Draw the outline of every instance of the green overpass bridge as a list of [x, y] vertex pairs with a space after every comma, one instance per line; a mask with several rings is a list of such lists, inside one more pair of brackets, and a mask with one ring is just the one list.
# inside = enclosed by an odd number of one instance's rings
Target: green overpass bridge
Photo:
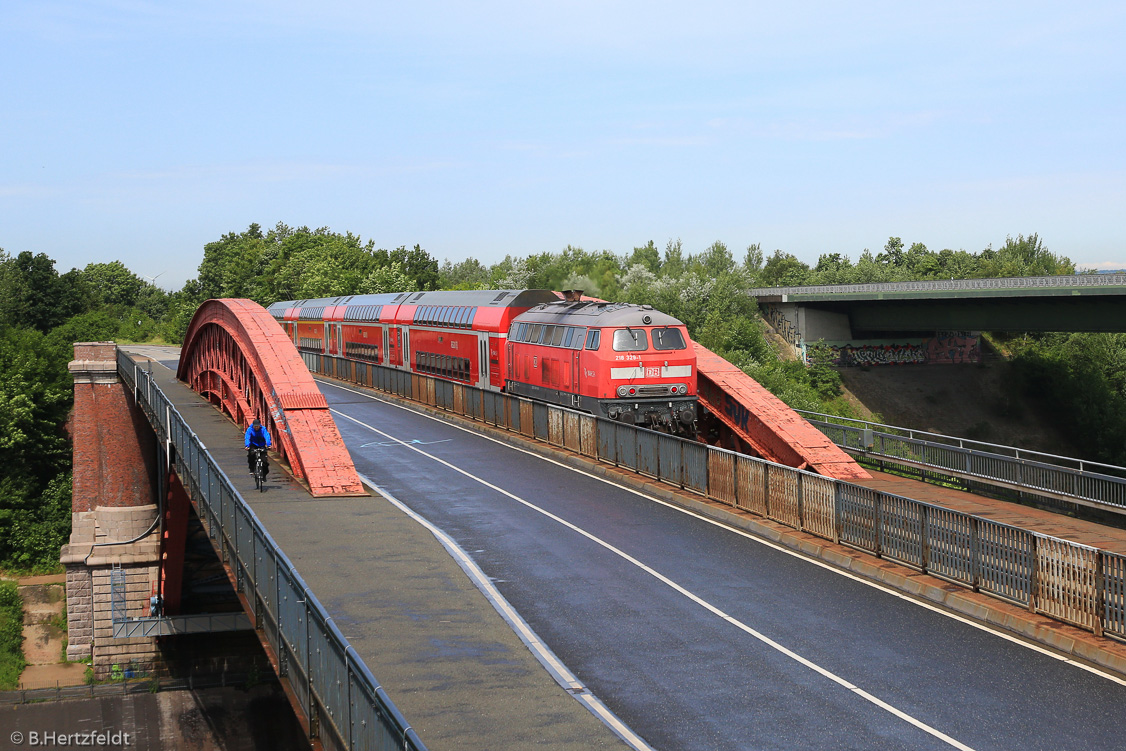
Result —
[[[760, 303], [764, 316], [797, 351], [804, 353], [807, 346], [820, 340], [846, 353], [841, 364], [880, 364], [864, 361], [864, 352], [891, 362], [959, 362], [980, 360], [977, 331], [1037, 332], [1126, 332], [1126, 273], [1031, 277], [765, 288], [751, 289], [748, 293]], [[860, 357], [847, 356], [850, 351], [862, 353]]]

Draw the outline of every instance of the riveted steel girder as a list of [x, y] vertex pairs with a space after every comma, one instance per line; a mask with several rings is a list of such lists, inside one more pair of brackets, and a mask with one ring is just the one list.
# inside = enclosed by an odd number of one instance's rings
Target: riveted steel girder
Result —
[[271, 315], [260, 305], [247, 299], [220, 299], [203, 302], [191, 321], [182, 348], [177, 377], [209, 400], [244, 428], [257, 416], [275, 439], [275, 448], [288, 461], [295, 475], [307, 481], [313, 496], [364, 495], [363, 487], [326, 403], [292, 342]]

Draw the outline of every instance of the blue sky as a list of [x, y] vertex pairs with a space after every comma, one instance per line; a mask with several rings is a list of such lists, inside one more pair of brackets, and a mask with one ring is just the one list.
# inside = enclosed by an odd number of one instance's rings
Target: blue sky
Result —
[[739, 259], [748, 243], [786, 250], [813, 264], [820, 253], [878, 250], [891, 234], [930, 247], [976, 251], [1016, 234], [1038, 232], [1050, 249], [1086, 266], [1126, 268], [1126, 7], [1121, 3], [953, 2], [927, 7], [899, 2], [836, 3], [498, 2], [190, 2], [6, 0], [0, 6], [0, 248], [48, 253], [61, 270], [114, 259], [172, 289], [195, 275], [204, 244], [255, 222], [349, 230], [386, 248], [419, 243], [439, 259], [497, 261], [506, 255], [560, 250], [567, 244], [624, 253], [636, 245], [680, 238], [691, 252], [722, 239]]

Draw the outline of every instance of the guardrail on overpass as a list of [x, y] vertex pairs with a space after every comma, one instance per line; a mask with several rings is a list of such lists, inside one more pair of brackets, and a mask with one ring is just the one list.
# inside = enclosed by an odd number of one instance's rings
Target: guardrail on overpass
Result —
[[288, 680], [309, 722], [310, 731], [328, 748], [352, 751], [399, 749], [406, 751], [425, 751], [425, 747], [347, 641], [297, 571], [173, 405], [154, 382], [151, 375], [119, 349], [117, 363], [120, 377], [133, 390], [137, 404], [142, 408], [189, 493], [211, 540], [224, 562], [235, 572], [238, 591], [253, 606], [255, 626], [262, 631], [277, 658], [280, 677]]
[[1126, 286], [1126, 274], [1116, 273], [1112, 274], [1081, 274], [1068, 276], [1019, 277], [892, 282], [857, 284], [810, 285], [790, 287], [757, 288], [746, 290], [751, 297], [763, 297], [807, 295], [836, 295], [965, 291], [1000, 290], [1032, 290]]
[[628, 469], [828, 540], [887, 558], [968, 588], [989, 594], [1099, 634], [1126, 636], [1126, 556], [1056, 538], [737, 453], [556, 406], [377, 365], [303, 351], [302, 356], [311, 371], [400, 396]]
[[1123, 514], [1126, 510], [1126, 468], [1021, 449], [802, 410], [796, 410], [841, 448], [863, 457], [921, 470], [930, 470], [949, 479], [968, 480]]

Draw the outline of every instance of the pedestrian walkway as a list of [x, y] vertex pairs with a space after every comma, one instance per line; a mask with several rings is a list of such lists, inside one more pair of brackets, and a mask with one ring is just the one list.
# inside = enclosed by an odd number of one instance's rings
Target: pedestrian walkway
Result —
[[[276, 465], [269, 474], [265, 492], [258, 493], [247, 470], [241, 429], [178, 380], [172, 370], [155, 361], [154, 379], [205, 445], [312, 590], [369, 669], [429, 749], [542, 748], [564, 750], [627, 748], [625, 743], [554, 680], [442, 546], [430, 533], [381, 496], [316, 499]], [[146, 347], [144, 353], [161, 358], [161, 353]]]

